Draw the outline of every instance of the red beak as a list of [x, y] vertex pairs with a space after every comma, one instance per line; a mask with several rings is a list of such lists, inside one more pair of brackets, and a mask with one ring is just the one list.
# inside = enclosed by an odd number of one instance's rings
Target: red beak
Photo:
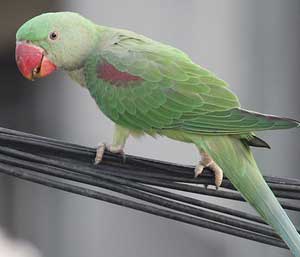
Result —
[[21, 41], [16, 43], [16, 59], [17, 65], [20, 71], [24, 77], [30, 80], [34, 80], [36, 78], [41, 78], [46, 76], [50, 74], [56, 70], [56, 66], [47, 58], [43, 49], [32, 44]]

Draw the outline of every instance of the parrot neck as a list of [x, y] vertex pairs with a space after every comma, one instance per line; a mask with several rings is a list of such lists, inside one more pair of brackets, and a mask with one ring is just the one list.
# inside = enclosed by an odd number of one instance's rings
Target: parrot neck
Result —
[[[97, 25], [93, 28], [96, 28], [97, 36], [98, 37], [94, 38], [94, 42], [95, 42], [93, 47], [91, 47], [92, 51], [91, 49], [92, 52], [97, 50], [97, 49], [101, 48], [101, 44], [106, 44], [102, 42], [106, 42], [108, 37], [112, 34], [110, 32], [112, 29], [108, 27]], [[86, 85], [84, 73], [84, 68], [85, 64], [86, 63], [82, 62], [79, 67], [71, 69], [64, 69], [65, 73], [66, 71], [67, 73], [71, 79], [79, 84], [83, 87], [86, 87]]]
[[85, 79], [84, 74], [84, 67], [74, 70], [70, 71], [67, 71], [67, 73], [72, 80], [76, 82], [83, 87], [86, 87]]

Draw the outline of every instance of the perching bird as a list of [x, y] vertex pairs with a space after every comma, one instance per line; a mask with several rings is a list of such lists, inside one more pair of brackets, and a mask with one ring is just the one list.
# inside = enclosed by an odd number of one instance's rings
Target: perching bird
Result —
[[202, 157], [195, 169], [195, 176], [199, 176], [205, 167], [209, 167], [215, 174], [215, 183], [217, 187], [221, 185], [224, 173], [245, 198], [275, 230], [287, 244], [294, 256], [300, 257], [300, 237], [295, 228], [264, 180], [250, 151], [250, 146], [268, 147], [268, 144], [254, 135], [255, 131], [278, 129], [286, 129], [300, 126], [299, 122], [291, 119], [261, 114], [241, 109], [238, 99], [229, 89], [227, 84], [209, 71], [196, 64], [183, 52], [173, 47], [155, 41], [133, 32], [97, 25], [76, 13], [64, 12], [42, 14], [28, 21], [19, 28], [16, 37], [16, 61], [21, 73], [30, 80], [47, 76], [58, 68], [67, 72], [71, 78], [87, 89], [103, 113], [116, 124], [112, 145], [99, 145], [95, 162], [100, 163], [105, 148], [113, 153], [121, 153], [129, 135], [137, 136], [145, 134], [166, 136], [173, 139], [194, 144]]

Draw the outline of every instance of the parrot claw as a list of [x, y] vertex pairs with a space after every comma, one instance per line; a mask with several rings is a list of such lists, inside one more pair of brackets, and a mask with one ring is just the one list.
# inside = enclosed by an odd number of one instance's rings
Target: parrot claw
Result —
[[218, 166], [208, 154], [204, 152], [201, 153], [202, 159], [196, 167], [195, 170], [195, 178], [199, 176], [203, 172], [204, 168], [208, 167], [214, 174], [215, 176], [215, 185], [217, 190], [220, 186], [221, 186], [223, 178], [223, 173], [222, 169]]
[[124, 162], [125, 160], [125, 155], [122, 145], [121, 147], [119, 146], [108, 145], [104, 143], [100, 143], [97, 148], [96, 153], [96, 155], [94, 163], [96, 165], [100, 163], [102, 161], [105, 150], [109, 150], [107, 151], [114, 153], [118, 153], [122, 155], [123, 159]]
[[107, 146], [107, 148], [106, 148], [109, 152], [119, 154], [121, 155], [124, 163], [125, 163], [126, 157], [123, 147], [124, 148], [123, 146], [117, 146], [109, 145], [111, 146]]
[[96, 155], [94, 163], [96, 165], [100, 163], [102, 161], [105, 150], [107, 147], [105, 143], [102, 143], [97, 146]]
[[200, 163], [202, 162], [198, 163], [196, 167], [195, 166], [194, 175], [195, 178], [201, 175], [205, 167], [205, 166]]
[[214, 172], [215, 178], [215, 184], [217, 190], [221, 185], [223, 180], [223, 172], [221, 168], [213, 161], [209, 166], [210, 169]]

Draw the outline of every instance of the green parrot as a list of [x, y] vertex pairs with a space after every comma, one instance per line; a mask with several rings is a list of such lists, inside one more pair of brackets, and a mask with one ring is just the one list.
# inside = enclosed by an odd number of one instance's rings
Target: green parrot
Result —
[[204, 168], [208, 167], [214, 172], [216, 188], [222, 184], [223, 172], [243, 196], [274, 229], [287, 244], [294, 256], [300, 257], [300, 237], [294, 226], [264, 180], [250, 150], [250, 146], [269, 147], [267, 143], [255, 136], [254, 131], [294, 128], [300, 126], [295, 120], [262, 114], [241, 109], [238, 99], [230, 90], [225, 82], [216, 77], [213, 73], [194, 63], [187, 54], [173, 47], [155, 41], [130, 31], [97, 25], [76, 13], [68, 12], [45, 13], [33, 18], [20, 27], [16, 35], [16, 62], [21, 73], [30, 80], [47, 76], [57, 69], [65, 70], [70, 77], [88, 90], [102, 112], [115, 123], [113, 141], [111, 145], [99, 144], [95, 160], [96, 164], [101, 161], [105, 149], [115, 153], [122, 153], [127, 139], [130, 135], [135, 136], [146, 134], [153, 136], [158, 135], [193, 144], [197, 147], [201, 160], [195, 168], [195, 176], [200, 175]]

